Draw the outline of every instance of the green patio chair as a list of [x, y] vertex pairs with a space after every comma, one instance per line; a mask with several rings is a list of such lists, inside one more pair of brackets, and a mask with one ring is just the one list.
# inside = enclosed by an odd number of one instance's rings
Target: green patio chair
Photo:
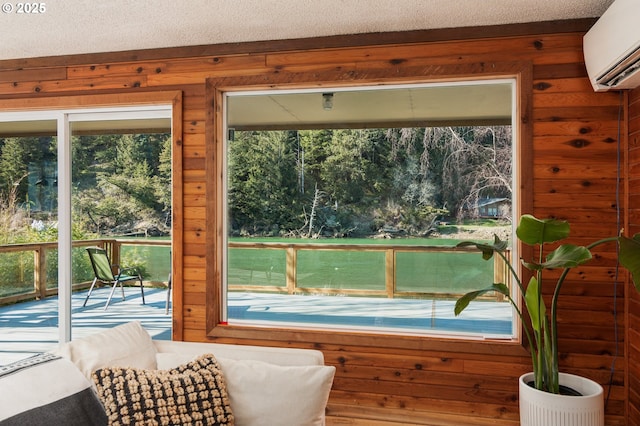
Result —
[[[111, 264], [106, 251], [99, 247], [87, 247], [87, 252], [91, 262], [95, 277], [89, 290], [83, 305], [85, 307], [97, 282], [101, 282], [112, 286], [110, 293], [105, 305], [104, 309], [107, 309], [117, 286], [119, 285], [122, 291], [122, 300], [125, 300], [125, 296], [123, 283], [137, 280], [140, 284], [142, 299], [142, 303], [145, 304], [144, 292], [144, 288], [141, 276], [135, 268], [121, 268], [116, 264]], [[118, 270], [115, 276], [113, 270]]]

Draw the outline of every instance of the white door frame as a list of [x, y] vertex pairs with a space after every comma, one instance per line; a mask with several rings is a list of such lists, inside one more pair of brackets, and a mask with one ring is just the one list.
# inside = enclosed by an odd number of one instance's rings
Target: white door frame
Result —
[[51, 110], [16, 112], [0, 112], [0, 122], [43, 121], [55, 121], [57, 130], [58, 184], [58, 331], [60, 344], [72, 340], [71, 304], [72, 288], [72, 220], [71, 207], [72, 183], [71, 126], [73, 122], [79, 122], [160, 118], [172, 119], [172, 104], [163, 104], [161, 105], [145, 105], [126, 107], [115, 107]]

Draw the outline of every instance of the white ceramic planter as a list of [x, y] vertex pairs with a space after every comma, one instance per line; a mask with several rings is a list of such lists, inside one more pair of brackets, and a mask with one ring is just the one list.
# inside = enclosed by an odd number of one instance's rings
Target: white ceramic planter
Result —
[[521, 376], [519, 380], [519, 392], [520, 422], [521, 426], [604, 426], [604, 405], [603, 388], [598, 383], [583, 377], [564, 373], [560, 373], [560, 384], [574, 389], [584, 396], [569, 396], [553, 394], [541, 391], [529, 386], [527, 383], [533, 381], [533, 373], [528, 373]]

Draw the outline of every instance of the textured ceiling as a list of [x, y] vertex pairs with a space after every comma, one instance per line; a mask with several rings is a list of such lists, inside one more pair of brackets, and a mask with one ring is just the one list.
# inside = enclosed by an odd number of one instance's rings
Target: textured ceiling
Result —
[[35, 3], [3, 0], [0, 6], [0, 59], [11, 59], [198, 45], [297, 38], [362, 33], [477, 26], [599, 17], [613, 0], [299, 0], [58, 0], [41, 1], [44, 8], [36, 13], [18, 13], [32, 10]]

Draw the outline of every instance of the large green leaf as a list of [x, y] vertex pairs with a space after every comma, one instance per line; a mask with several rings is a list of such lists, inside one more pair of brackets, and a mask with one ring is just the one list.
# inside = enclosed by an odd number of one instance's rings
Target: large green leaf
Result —
[[544, 318], [546, 314], [546, 307], [543, 301], [539, 296], [539, 287], [537, 277], [531, 277], [525, 293], [525, 303], [531, 319], [531, 324], [535, 331], [540, 332], [541, 326], [540, 317]]
[[637, 234], [630, 238], [622, 236], [618, 237], [619, 247], [619, 262], [631, 273], [632, 279], [637, 290], [640, 291], [640, 234]]
[[490, 287], [480, 290], [474, 291], [467, 293], [458, 299], [456, 302], [454, 310], [455, 315], [457, 316], [468, 306], [471, 301], [484, 294], [490, 292], [497, 292], [509, 297], [509, 291], [508, 287], [504, 284], [500, 283], [496, 283]]
[[525, 260], [521, 260], [522, 265], [528, 269], [532, 271], [535, 271], [544, 269], [544, 266], [538, 263], [532, 262], [526, 262]]
[[591, 252], [586, 247], [573, 245], [574, 244], [563, 244], [550, 253], [547, 257], [545, 262], [541, 266], [546, 269], [563, 268], [572, 268], [580, 265], [588, 261], [592, 258]]
[[508, 247], [508, 241], [503, 241], [496, 235], [494, 235], [494, 240], [493, 244], [489, 244], [470, 241], [464, 241], [457, 244], [456, 247], [463, 247], [474, 246], [482, 252], [482, 256], [484, 260], [488, 260], [492, 258], [495, 251], [501, 252], [505, 251]]
[[568, 222], [554, 219], [538, 219], [531, 215], [522, 215], [516, 233], [519, 239], [526, 244], [532, 245], [556, 242], [569, 236], [570, 227]]

